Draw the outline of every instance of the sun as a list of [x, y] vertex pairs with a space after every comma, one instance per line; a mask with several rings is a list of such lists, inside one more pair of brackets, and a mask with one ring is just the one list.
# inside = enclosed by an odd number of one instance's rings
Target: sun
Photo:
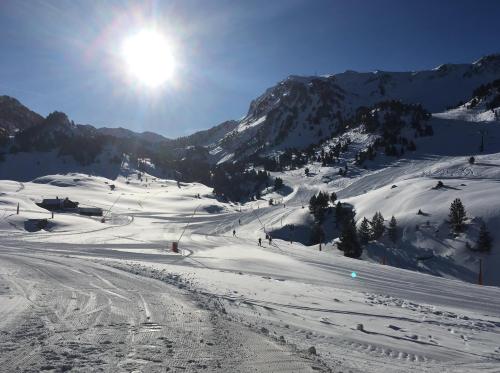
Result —
[[175, 63], [172, 51], [172, 47], [167, 40], [162, 34], [152, 30], [142, 30], [126, 39], [123, 43], [122, 53], [129, 74], [136, 79], [142, 84], [151, 88], [159, 87], [172, 78], [175, 68]]

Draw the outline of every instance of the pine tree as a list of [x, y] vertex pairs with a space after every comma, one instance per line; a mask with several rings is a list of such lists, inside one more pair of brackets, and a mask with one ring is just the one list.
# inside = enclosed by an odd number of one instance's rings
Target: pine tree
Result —
[[330, 196], [330, 200], [333, 205], [337, 199], [337, 196], [335, 192], [332, 192]]
[[344, 226], [342, 231], [338, 245], [338, 249], [344, 252], [344, 256], [355, 258], [359, 258], [362, 253], [362, 247], [358, 240], [356, 227], [354, 219], [350, 219]]
[[320, 208], [325, 209], [328, 207], [329, 199], [329, 197], [327, 193], [325, 192], [319, 192], [317, 198], [317, 202]]
[[314, 217], [317, 222], [321, 222], [323, 220], [325, 212], [328, 207], [329, 195], [325, 192], [319, 192], [317, 196], [313, 195], [310, 199], [309, 205], [309, 209], [311, 213]]
[[370, 221], [371, 229], [371, 235], [373, 240], [377, 240], [382, 237], [383, 234], [385, 230], [384, 222], [384, 218], [380, 212], [376, 212], [373, 217], [371, 223]]
[[463, 231], [466, 218], [466, 212], [464, 207], [460, 199], [456, 198], [452, 203], [450, 207], [450, 214], [449, 212], [450, 223], [452, 230], [457, 233]]
[[489, 251], [491, 250], [492, 242], [492, 238], [484, 222], [483, 221], [480, 227], [479, 235], [477, 243], [477, 250], [480, 251]]
[[392, 216], [392, 217], [389, 224], [388, 233], [389, 237], [393, 243], [396, 243], [398, 238], [398, 231], [397, 222], [394, 216]]
[[370, 227], [368, 219], [364, 217], [358, 229], [358, 236], [361, 243], [364, 244], [368, 243], [371, 237], [371, 234]]
[[283, 186], [283, 180], [281, 178], [277, 177], [274, 182], [274, 190], [278, 190], [282, 188]]
[[343, 209], [341, 201], [338, 201], [336, 207], [335, 211], [336, 217], [336, 226], [339, 227], [339, 225], [343, 218]]
[[324, 232], [320, 224], [316, 223], [313, 226], [311, 233], [310, 241], [312, 245], [318, 244], [319, 243], [323, 241], [324, 237]]
[[316, 200], [317, 199], [316, 195], [311, 196], [311, 197], [309, 201], [309, 209], [311, 213], [312, 214], [314, 215], [316, 208], [317, 203]]

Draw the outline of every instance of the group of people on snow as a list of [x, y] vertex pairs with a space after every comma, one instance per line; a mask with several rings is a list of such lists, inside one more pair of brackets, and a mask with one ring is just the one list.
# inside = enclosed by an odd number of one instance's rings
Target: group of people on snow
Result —
[[[270, 234], [266, 233], [265, 239], [268, 240], [270, 246], [272, 243], [272, 238]], [[258, 240], [258, 246], [262, 247], [262, 238], [259, 237]], [[236, 231], [237, 230], [233, 229], [233, 237], [237, 236], [236, 235]]]
[[[270, 241], [269, 242], [269, 245], [273, 244], [272, 243], [272, 239], [271, 235], [270, 235], [266, 233], [266, 240]], [[258, 241], [258, 246], [262, 246], [262, 240], [259, 236]]]

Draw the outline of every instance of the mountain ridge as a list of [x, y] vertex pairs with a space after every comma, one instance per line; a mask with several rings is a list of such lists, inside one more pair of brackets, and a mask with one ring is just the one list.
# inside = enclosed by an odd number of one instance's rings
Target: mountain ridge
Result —
[[[206, 146], [211, 141], [216, 142], [218, 136], [212, 136], [212, 139], [204, 140], [203, 135], [212, 135], [220, 130], [222, 137], [236, 128], [235, 123], [242, 123], [258, 117], [269, 110], [262, 101], [269, 101], [271, 95], [275, 97], [281, 86], [292, 83], [309, 84], [313, 82], [326, 82], [335, 83], [329, 88], [337, 90], [337, 97], [348, 92], [354, 88], [353, 95], [358, 97], [362, 96], [358, 91], [360, 86], [372, 85], [368, 94], [371, 99], [365, 97], [357, 106], [372, 105], [382, 100], [398, 99], [408, 103], [420, 103], [428, 110], [436, 112], [464, 100], [454, 100], [448, 98], [446, 102], [449, 105], [437, 104], [432, 104], [426, 100], [417, 100], [418, 96], [411, 98], [406, 97], [399, 92], [391, 94], [385, 93], [389, 87], [402, 82], [394, 82], [395, 78], [411, 81], [416, 77], [424, 75], [429, 81], [452, 73], [461, 72], [463, 78], [471, 79], [465, 89], [470, 95], [479, 85], [491, 82], [493, 77], [500, 77], [500, 54], [492, 54], [480, 58], [469, 64], [463, 63], [459, 64], [449, 63], [442, 64], [430, 70], [406, 71], [392, 71], [376, 70], [372, 72], [360, 72], [352, 70], [346, 70], [345, 72], [320, 76], [308, 76], [290, 75], [265, 91], [250, 103], [247, 113], [241, 120], [228, 120], [205, 130], [197, 131], [189, 135], [176, 138], [168, 138], [160, 134], [150, 131], [145, 131], [141, 133], [122, 127], [93, 127], [103, 134], [119, 138], [140, 138], [153, 143], [164, 142], [172, 142], [187, 145], [199, 145]], [[43, 117], [27, 108], [15, 98], [8, 96], [0, 96], [0, 127], [6, 130], [11, 135], [20, 130], [26, 129], [43, 121]], [[472, 79], [476, 74], [486, 73], [486, 77], [477, 81]], [[458, 94], [462, 98], [464, 90], [459, 90]], [[438, 95], [435, 91], [431, 96]], [[335, 101], [330, 102], [335, 106]], [[378, 89], [380, 95], [376, 95]]]
[[[201, 162], [214, 165], [257, 157], [276, 158], [290, 149], [305, 149], [315, 147], [370, 119], [369, 110], [381, 110], [381, 106], [397, 111], [391, 114], [393, 119], [410, 125], [402, 116], [418, 107], [432, 113], [440, 113], [469, 101], [476, 90], [500, 78], [500, 54], [492, 54], [469, 64], [443, 64], [433, 69], [414, 72], [357, 72], [351, 71], [318, 77], [291, 75], [252, 100], [246, 115], [238, 120], [229, 120], [206, 130], [196, 132], [188, 136], [173, 139], [151, 132], [138, 133], [125, 128], [96, 127], [76, 124], [63, 113], [55, 112], [44, 118], [33, 112], [13, 98], [6, 96], [0, 102], [0, 136], [4, 157], [24, 151], [55, 151], [60, 155], [69, 155], [82, 164], [92, 164], [106, 152], [108, 161], [115, 164], [127, 153], [138, 165], [141, 159], [149, 159], [165, 170], [163, 176], [169, 174], [183, 162]], [[7, 121], [11, 112], [17, 112], [21, 124], [15, 125]], [[396, 146], [396, 137], [386, 146], [386, 152], [403, 151]], [[418, 105], [411, 109], [401, 110], [396, 101], [403, 105]], [[32, 122], [23, 123], [24, 118], [35, 118]], [[9, 110], [2, 110], [2, 102]], [[423, 128], [419, 124], [416, 128], [421, 132]], [[4, 129], [1, 123], [9, 123]], [[191, 174], [185, 169], [183, 174]], [[1, 113], [9, 114], [2, 118]]]

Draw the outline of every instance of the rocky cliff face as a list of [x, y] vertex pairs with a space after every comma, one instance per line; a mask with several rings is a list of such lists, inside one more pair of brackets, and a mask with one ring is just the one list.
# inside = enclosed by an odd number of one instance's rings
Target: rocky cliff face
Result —
[[292, 147], [304, 148], [337, 134], [343, 128], [346, 121], [351, 121], [361, 107], [371, 107], [381, 102], [396, 100], [406, 104], [419, 104], [428, 112], [440, 112], [469, 100], [478, 87], [500, 78], [500, 55], [490, 55], [470, 64], [445, 64], [431, 70], [412, 72], [389, 72], [379, 71], [364, 73], [351, 71], [323, 77], [307, 77], [291, 76], [269, 89], [251, 103], [247, 115], [239, 121], [234, 129], [212, 145], [212, 154], [220, 161], [239, 158], [256, 153], [267, 153]]
[[42, 116], [32, 111], [20, 103], [17, 99], [7, 96], [0, 96], [0, 127], [10, 135], [14, 135], [17, 131], [22, 131], [36, 125], [40, 124], [43, 120]]

